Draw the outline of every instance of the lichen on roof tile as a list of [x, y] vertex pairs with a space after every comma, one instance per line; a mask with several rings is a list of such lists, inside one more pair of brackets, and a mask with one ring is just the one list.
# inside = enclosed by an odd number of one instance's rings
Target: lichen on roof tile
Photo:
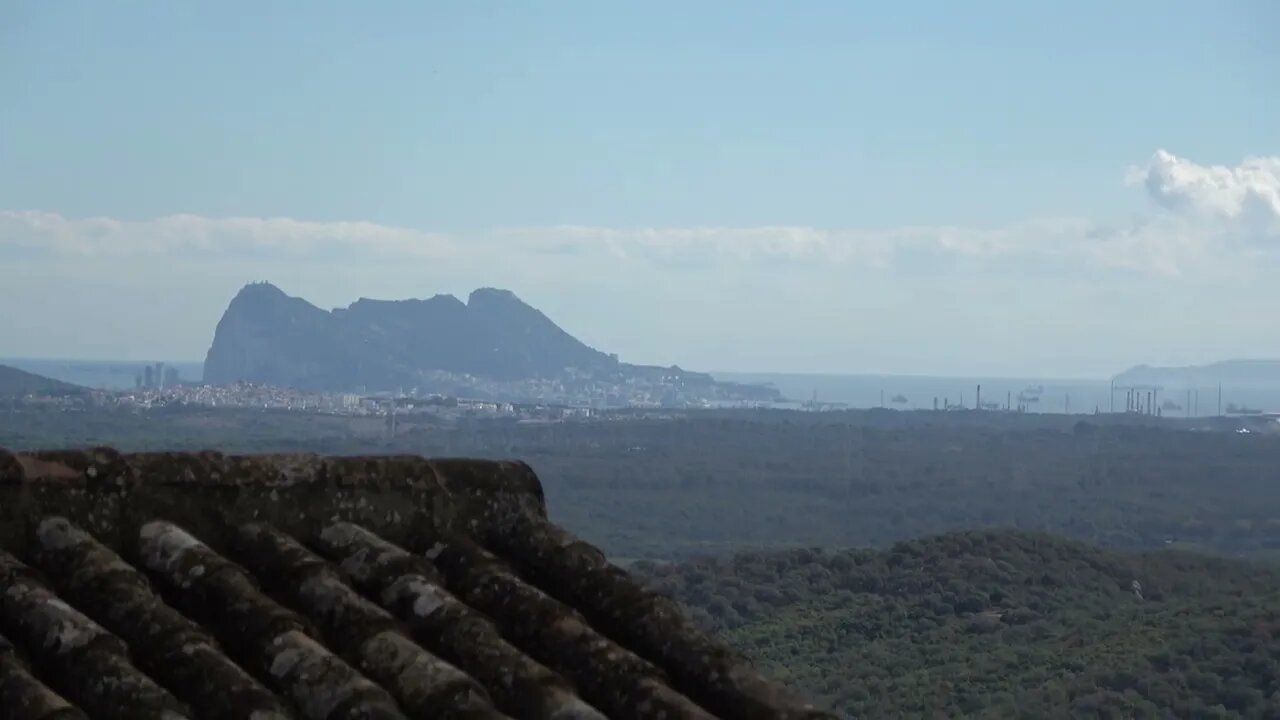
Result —
[[37, 662], [44, 665], [56, 681], [57, 689], [95, 717], [112, 718], [157, 718], [166, 713], [175, 718], [188, 716], [186, 707], [130, 662], [126, 644], [51, 592], [31, 569], [7, 553], [0, 553], [0, 630], [23, 643], [36, 654]]
[[235, 544], [239, 553], [257, 572], [259, 577], [271, 578], [271, 584], [319, 624], [328, 642], [362, 672], [388, 689], [405, 710], [417, 716], [438, 716], [467, 711], [478, 720], [487, 710], [492, 718], [503, 717], [493, 709], [487, 693], [477, 682], [460, 670], [410, 641], [394, 616], [350, 587], [335, 569], [292, 537], [268, 525], [254, 523], [238, 528]]
[[203, 622], [215, 628], [221, 641], [238, 649], [248, 663], [267, 676], [278, 691], [290, 697], [309, 720], [375, 720], [403, 718], [390, 694], [344, 662], [317, 640], [308, 623], [261, 592], [248, 572], [232, 563], [181, 528], [162, 521], [154, 521], [141, 528], [139, 551], [146, 566], [191, 600], [188, 609]]
[[484, 681], [499, 704], [509, 712], [537, 720], [603, 720], [603, 715], [575, 695], [572, 685], [507, 641], [490, 619], [460, 600], [443, 587], [443, 580], [431, 561], [390, 543], [364, 528], [348, 523], [337, 523], [323, 530], [317, 543], [360, 587], [375, 596], [409, 626], [416, 639], [435, 649], [478, 679]]
[[38, 524], [36, 560], [69, 599], [126, 641], [140, 665], [167, 687], [173, 689], [203, 711], [223, 717], [286, 718], [289, 714], [285, 706], [250, 675], [225, 656], [211, 634], [161, 600], [141, 573], [85, 532], [62, 518], [47, 518]]

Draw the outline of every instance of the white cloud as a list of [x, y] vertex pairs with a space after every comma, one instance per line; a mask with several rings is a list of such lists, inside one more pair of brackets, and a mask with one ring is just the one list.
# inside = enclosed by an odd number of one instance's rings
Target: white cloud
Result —
[[1200, 221], [1208, 220], [1231, 224], [1243, 232], [1280, 236], [1280, 157], [1248, 157], [1237, 166], [1203, 165], [1174, 155], [1162, 149], [1155, 153], [1145, 167], [1130, 169], [1130, 180], [1142, 184], [1155, 202], [1181, 216]]
[[458, 250], [450, 239], [440, 234], [363, 222], [310, 222], [285, 218], [211, 217], [183, 214], [138, 221], [131, 221], [102, 217], [75, 219], [49, 212], [0, 210], [0, 250], [15, 248], [66, 256], [83, 256], [92, 258], [166, 256], [300, 256], [346, 251], [364, 252], [366, 257], [414, 258], [447, 256]]
[[221, 260], [251, 263], [280, 258], [295, 262], [397, 263], [430, 260], [481, 268], [494, 258], [545, 268], [558, 262], [565, 267], [601, 262], [696, 270], [752, 265], [765, 268], [840, 265], [886, 268], [898, 262], [1038, 262], [1122, 269], [1167, 276], [1198, 268], [1230, 266], [1221, 249], [1231, 247], [1237, 255], [1253, 252], [1237, 240], [1274, 232], [1280, 238], [1280, 158], [1253, 158], [1234, 168], [1199, 165], [1161, 150], [1142, 168], [1131, 170], [1130, 179], [1143, 185], [1154, 201], [1174, 212], [1119, 226], [1078, 218], [1040, 219], [993, 228], [933, 226], [863, 229], [821, 228], [809, 226], [616, 228], [570, 225], [507, 229], [461, 235], [451, 235], [366, 222], [314, 222], [284, 218], [208, 217], [179, 214], [146, 220], [76, 219], [39, 211], [0, 211], [0, 254], [92, 260], [163, 258], [167, 262]]
[[853, 265], [885, 269], [903, 256], [997, 261], [1012, 258], [1049, 258], [1163, 272], [1171, 271], [1196, 247], [1195, 238], [1168, 226], [1115, 230], [1082, 220], [1044, 220], [991, 229], [952, 227], [909, 227], [881, 230], [824, 229], [811, 226], [650, 228], [635, 229], [576, 226], [510, 229], [460, 237], [363, 222], [309, 222], [280, 218], [214, 218], [184, 215], [141, 221], [124, 221], [107, 218], [71, 219], [53, 213], [0, 211], [0, 252], [96, 261], [162, 259], [168, 262], [202, 262], [212, 258], [250, 262], [265, 260], [387, 262], [433, 259], [465, 264], [501, 255], [508, 259], [526, 256], [548, 262], [557, 261], [544, 256], [693, 269], [752, 265], [769, 266]]
[[[1146, 256], [1159, 249], [1159, 238], [1168, 234], [1169, 228], [1146, 225], [1120, 230], [1082, 219], [1058, 218], [1030, 221], [997, 228], [971, 228], [952, 226], [910, 226], [880, 230], [864, 229], [830, 229], [807, 226], [663, 228], [624, 229], [603, 227], [565, 226], [507, 231], [503, 234], [521, 247], [546, 248], [562, 254], [604, 253], [621, 260], [652, 262], [664, 265], [759, 264], [795, 263], [850, 264], [885, 269], [902, 256], [930, 255], [944, 259], [996, 259], [1024, 257], [1095, 262], [1109, 266], [1157, 270]], [[1189, 250], [1191, 243], [1184, 243], [1181, 251]]]
[[724, 262], [746, 263], [787, 261], [854, 262], [876, 266], [886, 264], [892, 254], [892, 238], [884, 234], [822, 229], [808, 226], [623, 228], [580, 226], [557, 226], [506, 232], [507, 237], [519, 238], [535, 247], [551, 243], [567, 252], [603, 252], [621, 260], [651, 262], [664, 265], [700, 265]]

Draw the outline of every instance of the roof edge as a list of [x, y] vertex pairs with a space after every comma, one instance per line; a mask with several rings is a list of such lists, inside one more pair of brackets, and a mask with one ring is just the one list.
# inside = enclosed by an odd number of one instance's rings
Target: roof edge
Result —
[[320, 524], [342, 519], [365, 524], [394, 539], [420, 522], [440, 528], [480, 528], [516, 515], [546, 518], [545, 494], [531, 466], [519, 461], [436, 459], [407, 455], [369, 456], [325, 456], [314, 454], [262, 454], [230, 455], [215, 451], [135, 453], [125, 454], [110, 448], [11, 452], [0, 448], [0, 548], [23, 545], [33, 517], [61, 515], [109, 538], [118, 537], [124, 542], [138, 522], [157, 517], [188, 524], [212, 537], [219, 537], [230, 524], [258, 520], [270, 521], [289, 532], [307, 535]]

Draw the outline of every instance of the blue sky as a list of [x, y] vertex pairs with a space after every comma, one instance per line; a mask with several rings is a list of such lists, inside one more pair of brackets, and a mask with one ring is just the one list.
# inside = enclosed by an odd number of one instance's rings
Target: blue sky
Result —
[[13, 266], [0, 303], [23, 310], [0, 319], [0, 355], [199, 359], [223, 305], [245, 281], [266, 279], [329, 308], [362, 297], [407, 297], [508, 286], [587, 341], [636, 360], [738, 370], [1103, 375], [1139, 362], [1193, 362], [1237, 355], [1280, 355], [1280, 323], [1267, 317], [1280, 277], [1272, 250], [1280, 238], [1280, 5], [1268, 2], [1134, 2], [693, 3], [499, 2], [9, 2], [0, 8], [0, 262]]

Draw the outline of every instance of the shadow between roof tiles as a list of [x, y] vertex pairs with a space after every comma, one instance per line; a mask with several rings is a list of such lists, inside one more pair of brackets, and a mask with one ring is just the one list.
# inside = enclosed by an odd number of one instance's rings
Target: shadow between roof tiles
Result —
[[126, 643], [56, 596], [32, 569], [6, 553], [0, 552], [0, 629], [32, 651], [32, 661], [42, 679], [51, 682], [56, 690], [93, 717], [110, 720], [177, 719], [190, 717], [188, 708], [131, 663]]
[[475, 674], [490, 677], [490, 685], [507, 696], [507, 704], [524, 709], [523, 717], [598, 718], [600, 714], [572, 696], [572, 688], [561, 676], [573, 682], [586, 701], [617, 718], [657, 718], [703, 720], [713, 716], [670, 688], [659, 670], [593, 630], [576, 612], [515, 577], [503, 564], [464, 540], [456, 540], [452, 552], [436, 554], [435, 564], [379, 538], [367, 529], [343, 522], [325, 529], [318, 543], [358, 584], [382, 596], [383, 603], [409, 622], [417, 635]]
[[415, 639], [461, 668], [488, 688], [498, 705], [513, 716], [535, 720], [603, 720], [604, 716], [577, 696], [572, 684], [507, 641], [492, 621], [445, 590], [434, 567], [425, 558], [411, 554], [362, 527], [349, 523], [335, 523], [322, 532], [316, 543], [322, 553], [336, 563], [357, 588], [375, 598], [408, 626]]
[[104, 545], [63, 518], [47, 518], [38, 525], [34, 554], [38, 565], [52, 578], [61, 594], [125, 641], [143, 669], [197, 710], [202, 717], [276, 719], [290, 718], [288, 710], [272, 693], [222, 653], [216, 641], [204, 629], [172, 608], [154, 593], [147, 578]]
[[87, 716], [30, 673], [12, 644], [0, 634], [0, 720], [87, 720]]
[[154, 521], [141, 527], [139, 553], [142, 563], [166, 585], [174, 602], [191, 616], [214, 630], [222, 643], [293, 703], [307, 720], [399, 720], [406, 718], [390, 694], [324, 646], [309, 623], [261, 592], [247, 571], [220, 555], [181, 528], [165, 521]]
[[414, 717], [506, 718], [492, 706], [486, 690], [467, 674], [412, 642], [406, 629], [395, 617], [351, 588], [331, 565], [292, 537], [266, 524], [245, 524], [233, 534], [237, 556], [271, 587], [319, 624], [328, 643], [372, 679], [390, 689], [403, 708]]

